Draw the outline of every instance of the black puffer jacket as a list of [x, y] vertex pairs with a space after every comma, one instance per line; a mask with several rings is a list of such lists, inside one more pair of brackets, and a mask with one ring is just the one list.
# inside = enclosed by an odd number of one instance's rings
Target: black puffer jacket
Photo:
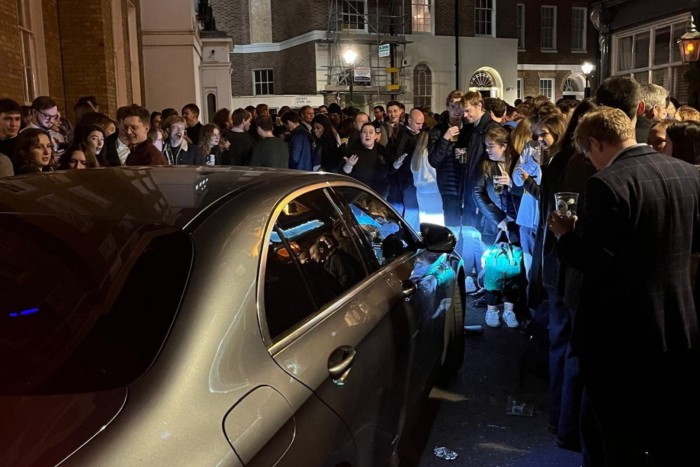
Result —
[[[493, 180], [494, 173], [486, 174], [480, 165], [479, 172], [476, 176], [473, 190], [475, 202], [481, 214], [477, 228], [481, 232], [483, 242], [489, 244], [494, 242], [499, 231], [498, 224], [507, 219], [509, 231], [517, 232], [517, 227], [515, 223], [523, 191], [522, 187], [515, 186], [503, 188], [503, 192], [499, 195], [495, 190]], [[509, 174], [512, 178], [513, 166]]]
[[444, 195], [458, 196], [463, 195], [462, 184], [465, 171], [465, 164], [461, 164], [456, 160], [455, 153], [455, 147], [466, 147], [469, 137], [471, 127], [468, 123], [464, 122], [460, 132], [458, 142], [454, 143], [444, 139], [443, 136], [449, 127], [448, 113], [444, 112], [440, 117], [440, 122], [430, 130], [428, 147], [429, 151], [428, 161], [436, 170], [438, 187], [441, 194]]
[[[429, 154], [429, 162], [437, 170], [437, 183], [441, 194], [449, 194], [463, 197], [464, 205], [464, 224], [476, 226], [477, 216], [477, 209], [473, 194], [476, 178], [479, 174], [479, 167], [485, 156], [485, 135], [491, 128], [501, 126], [490, 118], [490, 114], [485, 113], [475, 125], [465, 124], [460, 132], [458, 142], [453, 144], [441, 137], [449, 126], [446, 118], [432, 129], [430, 135], [430, 142], [436, 139]], [[465, 165], [457, 162], [454, 153], [455, 147], [466, 147], [468, 157]]]

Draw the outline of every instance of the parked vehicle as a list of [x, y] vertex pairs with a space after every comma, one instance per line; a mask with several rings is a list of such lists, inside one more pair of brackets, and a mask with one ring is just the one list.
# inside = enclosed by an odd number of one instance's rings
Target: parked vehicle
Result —
[[371, 189], [343, 175], [269, 169], [175, 166], [102, 168], [21, 176], [0, 180], [0, 415], [0, 465], [155, 466], [384, 465], [393, 455], [419, 401], [426, 397], [437, 376], [456, 372], [463, 360], [464, 272], [452, 232], [441, 226], [423, 224], [419, 236]]

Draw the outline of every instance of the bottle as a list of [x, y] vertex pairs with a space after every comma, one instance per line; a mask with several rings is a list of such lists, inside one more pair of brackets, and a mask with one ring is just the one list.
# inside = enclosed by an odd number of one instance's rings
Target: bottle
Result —
[[215, 164], [215, 155], [213, 154], [209, 154], [211, 155], [207, 156], [207, 160], [206, 165], [210, 166], [214, 166]]

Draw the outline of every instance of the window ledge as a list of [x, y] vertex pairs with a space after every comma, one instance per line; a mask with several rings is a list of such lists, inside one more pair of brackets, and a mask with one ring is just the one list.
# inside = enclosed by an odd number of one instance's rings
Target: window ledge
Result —
[[540, 49], [540, 52], [543, 53], [550, 53], [554, 54], [559, 52], [555, 49]]
[[571, 53], [580, 54], [584, 54], [588, 53], [587, 50], [583, 49], [585, 50], [575, 49], [577, 50], [571, 50]]

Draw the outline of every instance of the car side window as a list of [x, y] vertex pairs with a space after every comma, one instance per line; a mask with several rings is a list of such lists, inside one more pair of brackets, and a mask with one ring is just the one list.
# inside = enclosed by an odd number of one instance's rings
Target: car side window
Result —
[[350, 187], [335, 187], [334, 189], [349, 213], [352, 220], [358, 227], [364, 239], [363, 243], [364, 247], [371, 250], [371, 255], [380, 267], [387, 264], [394, 258], [410, 250], [415, 250], [417, 241], [403, 222], [389, 207], [383, 200], [368, 192], [358, 188]]
[[284, 206], [277, 219], [268, 243], [268, 250], [265, 273], [265, 315], [270, 335], [274, 342], [311, 317], [363, 279], [367, 273], [354, 243], [343, 234], [349, 231], [339, 209], [331, 201], [326, 191], [320, 189], [300, 195]]

